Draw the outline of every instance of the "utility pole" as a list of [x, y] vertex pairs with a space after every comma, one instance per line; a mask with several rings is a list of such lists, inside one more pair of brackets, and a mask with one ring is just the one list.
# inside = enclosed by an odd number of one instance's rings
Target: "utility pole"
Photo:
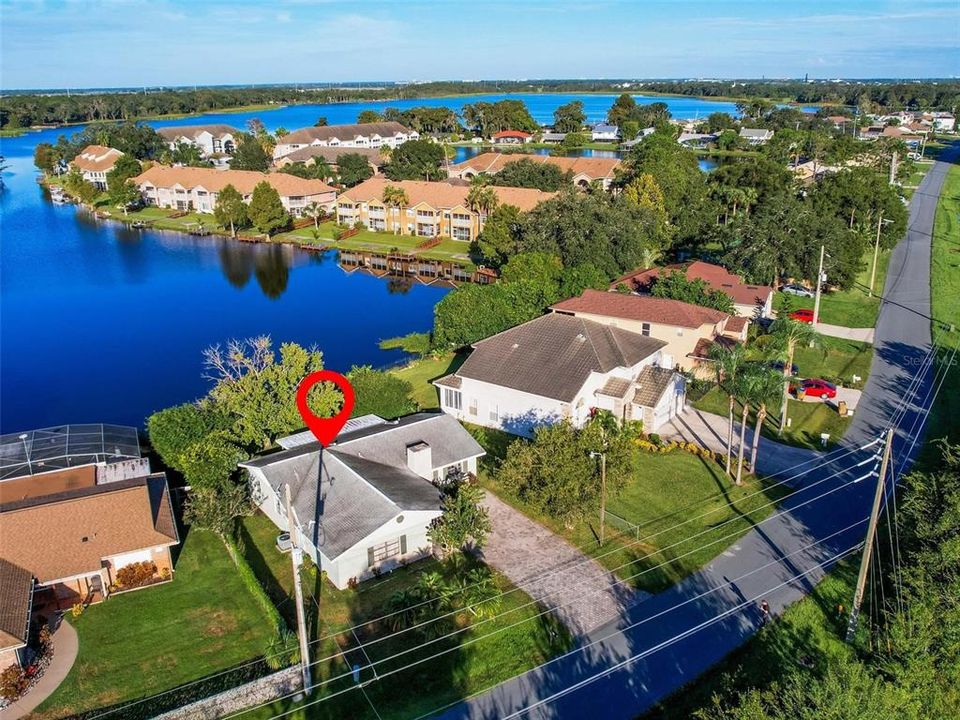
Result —
[[846, 636], [847, 644], [852, 641], [856, 632], [860, 608], [862, 603], [870, 560], [878, 522], [879, 513], [885, 490], [885, 479], [892, 449], [893, 429], [889, 428], [887, 434], [886, 441], [870, 518], [853, 602], [851, 609]]
[[815, 326], [819, 320], [819, 311], [821, 295], [821, 287], [823, 279], [823, 270], [825, 251], [825, 246], [821, 244], [816, 286], [815, 303], [813, 315], [813, 325]]
[[[293, 570], [296, 609], [297, 613], [298, 636], [300, 649], [303, 690], [305, 695], [309, 695], [311, 690], [311, 680], [309, 650], [300, 573], [300, 567], [302, 563], [302, 551], [300, 547], [299, 534], [294, 521], [289, 484], [285, 484], [285, 495], [288, 525], [291, 543], [291, 559]], [[318, 615], [319, 613], [319, 597], [318, 600]]]
[[606, 452], [591, 452], [590, 457], [600, 457], [601, 473], [601, 495], [600, 516], [599, 537], [600, 547], [605, 543], [605, 515], [606, 493]]
[[891, 153], [891, 162], [890, 169], [888, 185], [893, 185], [895, 181], [896, 177], [896, 173], [898, 160], [898, 155], [896, 150], [892, 148]]
[[883, 222], [883, 215], [881, 210], [878, 220], [875, 244], [869, 290], [869, 297], [873, 297], [873, 292], [875, 283], [875, 279], [878, 260], [879, 246], [881, 230]]

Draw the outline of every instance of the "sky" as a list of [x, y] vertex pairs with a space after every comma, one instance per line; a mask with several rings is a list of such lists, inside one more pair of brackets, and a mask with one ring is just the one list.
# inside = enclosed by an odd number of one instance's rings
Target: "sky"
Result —
[[65, 88], [273, 83], [564, 78], [729, 78], [786, 77], [907, 78], [960, 76], [960, 0], [861, 1], [759, 0], [724, 2], [717, 0], [434, 0], [260, 0], [0, 0], [0, 89]]

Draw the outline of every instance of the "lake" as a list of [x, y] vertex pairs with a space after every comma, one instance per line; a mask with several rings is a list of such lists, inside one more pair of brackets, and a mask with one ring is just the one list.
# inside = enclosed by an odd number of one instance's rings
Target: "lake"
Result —
[[[379, 350], [380, 339], [431, 328], [433, 307], [449, 290], [343, 272], [332, 253], [322, 256], [285, 247], [252, 245], [219, 238], [199, 238], [157, 231], [132, 231], [115, 224], [100, 222], [73, 206], [54, 206], [37, 183], [32, 157], [36, 144], [81, 128], [42, 131], [0, 140], [0, 153], [7, 158], [6, 191], [0, 194], [0, 431], [5, 433], [65, 423], [110, 422], [142, 426], [146, 416], [157, 409], [198, 398], [210, 387], [203, 377], [202, 350], [212, 344], [269, 333], [276, 345], [287, 340], [321, 348], [327, 367], [344, 372], [356, 363], [381, 366], [404, 358], [400, 352]], [[249, 118], [259, 117], [270, 130], [311, 125], [322, 115], [332, 124], [354, 122], [360, 109], [442, 104], [459, 109], [467, 102], [498, 100], [503, 95], [345, 104], [298, 106], [247, 113], [220, 113], [149, 124], [158, 126], [221, 122], [242, 127]], [[582, 98], [590, 121], [602, 120], [615, 95], [511, 95], [526, 101], [536, 120], [548, 123], [556, 106]], [[642, 102], [666, 101], [675, 117], [697, 117], [716, 110], [735, 113], [734, 105], [689, 98], [637, 98]]]

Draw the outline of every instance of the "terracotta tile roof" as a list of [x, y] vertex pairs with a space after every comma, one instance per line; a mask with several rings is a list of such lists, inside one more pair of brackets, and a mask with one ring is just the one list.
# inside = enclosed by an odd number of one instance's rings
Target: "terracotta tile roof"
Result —
[[614, 158], [577, 157], [559, 157], [531, 154], [486, 152], [447, 168], [450, 173], [460, 173], [471, 168], [476, 173], [494, 174], [504, 169], [507, 164], [523, 159], [537, 163], [557, 166], [564, 172], [570, 171], [575, 175], [583, 174], [593, 179], [612, 178], [616, 169], [621, 165], [621, 160]]
[[676, 374], [674, 370], [653, 366], [648, 366], [642, 369], [635, 382], [636, 388], [632, 403], [641, 406], [655, 408], [663, 394], [672, 386]]
[[209, 132], [214, 138], [221, 138], [226, 135], [230, 135], [237, 136], [240, 132], [238, 129], [225, 124], [211, 124], [207, 125], [172, 126], [157, 128], [157, 133], [167, 140], [172, 142], [178, 138], [185, 137], [195, 140], [198, 136], [204, 132]]
[[527, 139], [532, 137], [532, 134], [524, 131], [512, 130], [503, 130], [496, 133], [492, 137], [492, 139], [503, 139], [508, 138]]
[[579, 313], [627, 319], [690, 328], [698, 328], [705, 324], [715, 324], [729, 317], [726, 313], [717, 310], [670, 299], [633, 295], [588, 289], [581, 296], [568, 299], [552, 305], [551, 310], [567, 313]]
[[742, 316], [731, 316], [727, 322], [725, 328], [725, 330], [730, 332], [739, 333], [750, 323], [750, 319]]
[[386, 164], [387, 161], [378, 148], [355, 148], [335, 146], [306, 146], [282, 156], [277, 160], [288, 160], [292, 162], [304, 162], [311, 159], [320, 158], [331, 164], [336, 164], [337, 160], [341, 155], [350, 154], [358, 154], [366, 158], [370, 163], [378, 166]]
[[650, 293], [653, 282], [664, 271], [684, 271], [688, 280], [701, 279], [714, 289], [726, 293], [738, 304], [747, 305], [765, 303], [773, 292], [773, 287], [767, 286], [745, 284], [739, 276], [731, 273], [721, 266], [697, 260], [686, 264], [677, 264], [635, 271], [618, 279], [611, 284], [612, 289], [624, 282], [635, 292]]
[[108, 171], [112, 169], [117, 159], [124, 154], [120, 150], [99, 145], [88, 145], [72, 160], [70, 164], [82, 170], [91, 171]]
[[718, 336], [713, 339], [702, 338], [698, 341], [693, 351], [686, 356], [696, 359], [710, 359], [710, 351], [713, 345], [717, 344], [725, 347], [730, 348], [738, 344], [734, 339], [722, 336]]
[[0, 506], [0, 535], [3, 539], [3, 558], [26, 569], [41, 583], [97, 572], [101, 567], [103, 558], [158, 546], [175, 544], [179, 541], [165, 476], [159, 475], [120, 481]]
[[33, 578], [31, 572], [0, 557], [0, 651], [21, 647], [27, 643], [33, 586]]
[[345, 140], [353, 140], [359, 136], [369, 137], [376, 135], [383, 137], [392, 137], [398, 134], [409, 134], [414, 132], [396, 121], [383, 122], [360, 124], [346, 124], [303, 128], [290, 133], [282, 138], [278, 144], [282, 145], [297, 144], [309, 144], [315, 141], [328, 141], [332, 139]]
[[[437, 209], [441, 208], [466, 207], [469, 187], [455, 185], [445, 182], [410, 181], [392, 181], [378, 177], [373, 177], [342, 193], [338, 199], [353, 202], [382, 202], [384, 189], [389, 185], [400, 187], [406, 192], [410, 208], [422, 203]], [[522, 211], [532, 210], [538, 204], [556, 195], [554, 192], [546, 192], [535, 189], [491, 186], [498, 196], [500, 203], [516, 206]]]
[[209, 192], [219, 192], [228, 185], [233, 185], [242, 195], [250, 195], [256, 185], [265, 180], [282, 196], [311, 196], [335, 193], [335, 189], [320, 180], [300, 178], [286, 173], [262, 173], [253, 171], [233, 170], [219, 170], [212, 168], [188, 167], [173, 167], [157, 164], [132, 179], [136, 184], [141, 186], [147, 183], [157, 188], [168, 188], [179, 185], [190, 191], [199, 186]]
[[662, 341], [600, 323], [560, 314], [548, 314], [475, 343], [473, 351], [456, 373], [458, 377], [472, 379], [570, 403], [592, 373], [606, 373], [618, 367], [631, 367], [650, 357], [667, 344]]

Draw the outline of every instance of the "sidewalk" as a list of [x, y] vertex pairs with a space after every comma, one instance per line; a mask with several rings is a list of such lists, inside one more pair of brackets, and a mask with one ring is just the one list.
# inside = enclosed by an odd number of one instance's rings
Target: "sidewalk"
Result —
[[62, 619], [52, 636], [53, 648], [53, 657], [40, 680], [18, 701], [0, 711], [0, 720], [18, 720], [30, 713], [53, 693], [66, 677], [75, 662], [78, 652], [78, 637], [73, 627]]

